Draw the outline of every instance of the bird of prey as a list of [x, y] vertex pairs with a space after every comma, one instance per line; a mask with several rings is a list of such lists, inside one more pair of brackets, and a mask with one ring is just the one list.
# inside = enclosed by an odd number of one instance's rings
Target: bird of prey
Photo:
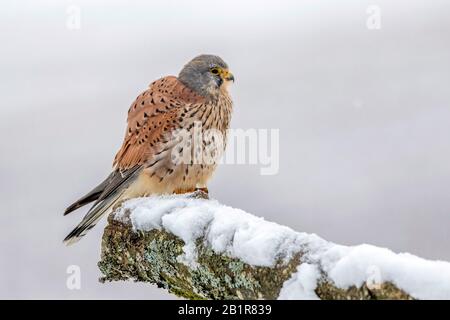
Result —
[[[112, 173], [100, 184], [65, 210], [65, 215], [89, 203], [94, 202], [87, 214], [74, 230], [63, 240], [68, 245], [76, 242], [95, 226], [102, 216], [126, 199], [148, 195], [192, 192], [198, 188], [206, 188], [207, 182], [216, 168], [217, 163], [198, 163], [191, 161], [173, 161], [173, 156], [186, 151], [180, 146], [179, 139], [175, 133], [182, 130], [191, 134], [198, 123], [203, 131], [211, 129], [222, 133], [225, 142], [232, 111], [232, 101], [228, 92], [228, 85], [235, 80], [227, 65], [220, 57], [213, 55], [199, 55], [183, 67], [178, 76], [167, 76], [153, 82], [132, 104], [128, 112], [127, 126], [123, 143], [114, 159]], [[197, 147], [221, 148], [217, 152], [222, 154], [225, 144], [214, 144], [202, 139], [202, 143], [197, 143]]]

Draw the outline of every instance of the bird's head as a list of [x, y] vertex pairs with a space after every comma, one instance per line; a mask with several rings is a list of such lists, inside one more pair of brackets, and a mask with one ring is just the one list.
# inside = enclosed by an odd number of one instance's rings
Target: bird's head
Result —
[[213, 55], [199, 55], [185, 65], [179, 74], [178, 78], [182, 83], [192, 90], [205, 97], [215, 97], [219, 94], [221, 90], [226, 90], [230, 82], [234, 82], [234, 75], [229, 71], [228, 66], [220, 57]]

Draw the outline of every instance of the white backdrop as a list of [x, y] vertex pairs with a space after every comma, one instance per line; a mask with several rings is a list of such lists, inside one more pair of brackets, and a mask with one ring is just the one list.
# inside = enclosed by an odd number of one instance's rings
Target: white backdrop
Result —
[[[0, 232], [0, 298], [173, 298], [161, 290], [151, 286], [131, 283], [99, 284], [97, 264], [104, 221], [76, 246], [65, 248], [61, 240], [80, 220], [84, 211], [63, 218], [63, 209], [109, 174], [112, 159], [122, 140], [127, 109], [136, 96], [152, 81], [161, 76], [177, 73], [184, 63], [199, 53], [218, 53], [228, 62], [237, 80], [232, 90], [235, 106], [232, 128], [280, 128], [280, 169], [278, 175], [262, 176], [257, 165], [225, 165], [220, 167], [210, 186], [211, 195], [226, 204], [240, 208], [301, 231], [317, 233], [328, 240], [350, 245], [365, 242], [434, 259], [449, 259], [450, 192], [450, 71], [450, 39], [449, 1], [380, 1], [189, 1], [56, 1], [2, 1], [0, 13], [0, 95], [0, 200], [1, 217]], [[66, 269], [70, 264], [81, 267], [81, 290], [68, 290]], [[374, 3], [381, 10], [380, 29], [367, 28], [367, 8]], [[80, 29], [67, 28], [67, 22], [74, 9], [80, 11]]]

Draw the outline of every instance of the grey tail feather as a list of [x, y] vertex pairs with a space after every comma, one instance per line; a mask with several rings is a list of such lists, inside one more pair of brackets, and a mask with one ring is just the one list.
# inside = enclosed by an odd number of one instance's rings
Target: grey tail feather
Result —
[[64, 216], [93, 201], [97, 200], [101, 195], [112, 178], [115, 174], [115, 172], [112, 172], [106, 179], [86, 195], [79, 199], [67, 208], [64, 213]]
[[122, 193], [112, 195], [103, 201], [96, 205], [91, 208], [85, 217], [66, 237], [63, 242], [67, 245], [71, 245], [77, 242], [93, 228], [105, 213], [117, 203], [120, 199]]
[[108, 183], [103, 183], [99, 186], [104, 185], [102, 192], [97, 198], [97, 200], [78, 226], [70, 232], [68, 236], [63, 241], [66, 245], [70, 245], [80, 240], [88, 231], [92, 229], [104, 214], [117, 203], [121, 200], [123, 194], [140, 173], [143, 168], [140, 164], [124, 171], [114, 171], [105, 181]]
[[64, 216], [93, 201], [99, 199], [97, 198], [101, 195], [102, 191], [97, 191], [99, 192], [92, 192], [86, 195], [78, 200], [66, 209], [64, 213]]

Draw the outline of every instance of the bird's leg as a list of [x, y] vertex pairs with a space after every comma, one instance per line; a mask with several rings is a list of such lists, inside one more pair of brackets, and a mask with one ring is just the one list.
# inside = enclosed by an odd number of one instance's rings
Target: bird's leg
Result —
[[187, 189], [183, 189], [179, 188], [181, 189], [175, 189], [173, 193], [176, 194], [181, 194], [192, 193], [196, 191], [196, 189], [195, 188]]
[[206, 187], [202, 187], [202, 188], [181, 189], [176, 189], [174, 192], [174, 194], [191, 194], [189, 197], [205, 199], [209, 199], [208, 189]]

